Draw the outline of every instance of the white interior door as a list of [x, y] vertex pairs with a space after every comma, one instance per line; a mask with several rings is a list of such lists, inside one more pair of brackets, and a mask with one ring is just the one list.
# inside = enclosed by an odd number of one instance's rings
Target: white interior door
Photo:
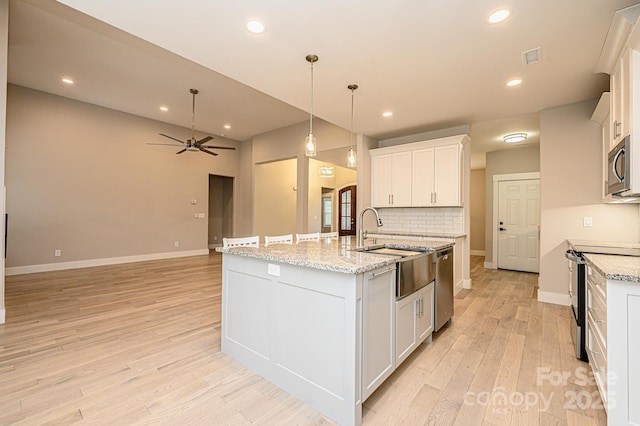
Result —
[[540, 182], [538, 178], [529, 180], [505, 181], [499, 182], [499, 188], [498, 202], [499, 206], [498, 223], [498, 268], [529, 272], [539, 272], [539, 235], [540, 213]]

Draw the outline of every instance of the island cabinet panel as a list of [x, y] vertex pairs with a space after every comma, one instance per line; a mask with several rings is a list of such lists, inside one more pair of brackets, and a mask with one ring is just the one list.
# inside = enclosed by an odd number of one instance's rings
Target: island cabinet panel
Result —
[[389, 377], [395, 368], [394, 357], [394, 341], [395, 319], [394, 305], [395, 293], [395, 267], [391, 266], [383, 269], [371, 272], [365, 274], [363, 297], [363, 398], [364, 402], [385, 379]]
[[343, 425], [360, 425], [362, 416], [361, 380], [362, 338], [362, 293], [364, 276], [322, 270], [224, 253], [223, 259], [222, 352], [296, 397], [307, 403], [337, 423]]
[[433, 282], [405, 298], [395, 302], [396, 322], [395, 363], [396, 368], [416, 349], [418, 345], [426, 340], [430, 341], [434, 326], [433, 312], [434, 302], [434, 285]]

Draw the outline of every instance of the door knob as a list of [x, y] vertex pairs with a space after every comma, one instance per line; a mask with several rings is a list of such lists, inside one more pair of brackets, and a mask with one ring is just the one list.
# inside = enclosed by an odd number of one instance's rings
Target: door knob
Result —
[[506, 231], [506, 228], [504, 228], [500, 227], [499, 230], [502, 231]]

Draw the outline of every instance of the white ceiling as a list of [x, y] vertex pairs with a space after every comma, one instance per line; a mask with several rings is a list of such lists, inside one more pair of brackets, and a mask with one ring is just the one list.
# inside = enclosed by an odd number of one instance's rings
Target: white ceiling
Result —
[[[110, 24], [105, 24], [51, 0], [10, 0], [9, 82], [188, 127], [190, 123], [190, 87], [199, 88], [197, 128], [238, 140], [307, 119], [309, 110], [310, 70], [304, 56], [316, 53], [320, 58], [314, 69], [314, 115], [349, 130], [350, 93], [346, 85], [357, 83], [354, 131], [379, 139], [384, 139], [460, 125], [471, 125], [473, 154], [500, 149], [500, 138], [511, 129], [532, 131], [531, 144], [538, 141], [537, 113], [542, 109], [598, 97], [608, 89], [608, 76], [593, 73], [615, 10], [637, 3], [633, 0], [509, 0], [505, 1], [437, 0], [372, 2], [368, 0], [251, 1], [59, 0]], [[513, 14], [506, 22], [491, 26], [485, 19], [498, 7], [508, 7]], [[524, 67], [520, 52], [541, 46], [542, 63]], [[259, 18], [267, 25], [267, 33], [255, 37], [243, 27], [248, 18]], [[66, 74], [78, 81], [73, 87], [62, 86], [58, 80]], [[505, 81], [515, 77], [523, 79], [521, 87], [506, 88]], [[158, 111], [160, 103], [170, 106], [169, 114]], [[380, 116], [385, 109], [395, 112], [389, 119]], [[221, 129], [224, 123], [231, 124], [232, 130]]]

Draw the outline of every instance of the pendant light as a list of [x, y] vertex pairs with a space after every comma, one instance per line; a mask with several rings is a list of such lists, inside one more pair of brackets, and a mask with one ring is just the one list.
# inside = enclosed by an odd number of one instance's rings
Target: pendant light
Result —
[[348, 162], [347, 164], [349, 168], [356, 168], [357, 164], [357, 158], [356, 151], [353, 146], [353, 134], [354, 100], [354, 91], [358, 88], [358, 84], [352, 84], [347, 86], [350, 91], [351, 89], [351, 117], [350, 140], [350, 147], [348, 153]]
[[306, 59], [311, 65], [311, 97], [310, 120], [310, 127], [309, 134], [306, 139], [305, 144], [305, 156], [310, 157], [316, 157], [316, 139], [313, 133], [312, 125], [313, 115], [313, 66], [315, 62], [319, 59], [317, 55], [307, 55]]

